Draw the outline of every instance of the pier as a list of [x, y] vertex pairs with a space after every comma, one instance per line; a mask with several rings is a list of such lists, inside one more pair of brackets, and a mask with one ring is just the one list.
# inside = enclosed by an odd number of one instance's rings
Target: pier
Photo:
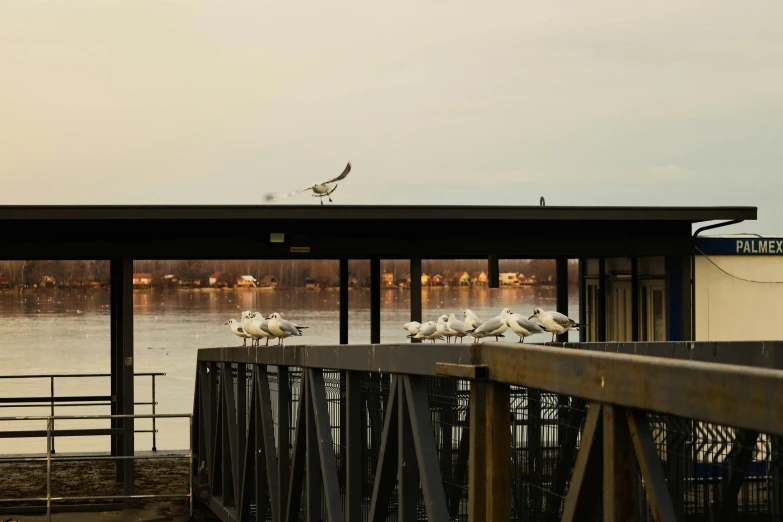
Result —
[[[755, 207], [370, 207], [336, 206], [278, 206], [0, 207], [0, 251], [5, 259], [109, 259], [111, 280], [110, 390], [89, 395], [112, 403], [106, 429], [117, 488], [112, 497], [130, 508], [139, 497], [135, 460], [142, 456], [134, 436], [137, 419], [150, 417], [136, 410], [134, 375], [133, 260], [144, 259], [333, 259], [340, 267], [339, 345], [198, 349], [192, 412], [190, 451], [185, 446], [192, 488], [184, 500], [224, 521], [365, 520], [493, 521], [608, 520], [781, 520], [780, 438], [783, 434], [783, 355], [780, 343], [694, 342], [693, 225], [707, 227], [756, 219]], [[489, 286], [497, 289], [502, 259], [554, 259], [557, 267], [557, 310], [568, 314], [567, 260], [579, 263], [579, 341], [535, 345], [486, 342], [482, 344], [381, 344], [381, 264], [382, 259], [404, 259], [410, 262], [410, 320], [422, 321], [421, 263], [428, 259], [486, 259]], [[370, 345], [349, 339], [348, 262], [370, 261]], [[63, 436], [55, 427], [37, 435], [52, 438]], [[56, 513], [59, 505], [49, 497], [43, 508]]]

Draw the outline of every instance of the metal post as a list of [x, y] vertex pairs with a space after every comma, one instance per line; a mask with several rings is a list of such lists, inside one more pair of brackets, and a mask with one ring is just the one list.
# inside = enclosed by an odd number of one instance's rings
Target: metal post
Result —
[[597, 342], [606, 342], [607, 338], [606, 290], [606, 268], [605, 258], [601, 257], [599, 260], [599, 274], [598, 297], [598, 308], [596, 318], [598, 322], [597, 329]]
[[488, 257], [488, 288], [499, 288], [500, 284], [499, 277], [499, 259], [497, 254], [490, 254]]
[[631, 295], [632, 311], [631, 315], [632, 333], [632, 342], [640, 341], [640, 289], [639, 276], [638, 257], [635, 256], [631, 258]]
[[[579, 323], [583, 324], [587, 323], [587, 312], [586, 308], [587, 302], [587, 288], [585, 276], [586, 276], [586, 266], [587, 260], [583, 258], [578, 259], [579, 272], [578, 277], [579, 281], [578, 285], [579, 289]], [[593, 326], [589, 324], [587, 328], [583, 327], [579, 329], [579, 342], [587, 342], [587, 330]]]
[[348, 344], [349, 340], [349, 263], [348, 259], [340, 259], [339, 264], [340, 275], [339, 276], [340, 287], [339, 302], [339, 320], [340, 344]]
[[51, 522], [52, 519], [51, 506], [51, 457], [53, 446], [52, 432], [53, 430], [53, 418], [50, 416], [47, 420], [47, 521]]
[[[193, 450], [193, 440], [190, 436], [189, 461], [189, 513], [192, 520], [193, 514], [193, 484], [194, 466], [193, 457], [194, 459]], [[190, 428], [191, 434], [193, 431], [193, 416], [192, 413], [189, 417], [190, 424]], [[154, 382], [154, 375], [153, 377], [153, 384]], [[155, 418], [153, 415], [153, 421]], [[153, 403], [154, 405], [154, 398]], [[153, 435], [154, 437], [154, 430]]]
[[[568, 258], [556, 258], [556, 302], [557, 312], [562, 314], [568, 316]], [[568, 333], [566, 333], [559, 335], [557, 340], [560, 342], [568, 342]]]
[[152, 436], [153, 440], [152, 451], [157, 451], [156, 444], [156, 432], [157, 434], [156, 425], [156, 388], [155, 381], [156, 377], [154, 374], [151, 376], [152, 380]]
[[[54, 394], [54, 379], [53, 375], [50, 379], [50, 398], [51, 402], [50, 409], [50, 414], [53, 419], [55, 415]], [[55, 454], [54, 438], [52, 435], [51, 444], [51, 452]]]
[[[422, 263], [420, 257], [412, 257], [410, 260], [410, 275], [411, 279], [410, 286], [410, 300], [411, 312], [410, 321], [422, 322], [422, 294], [421, 281]], [[411, 339], [411, 343], [419, 343], [422, 341], [418, 339]]]
[[379, 344], [381, 336], [381, 305], [380, 286], [381, 282], [380, 265], [380, 258], [372, 258], [370, 261], [370, 300], [371, 340], [371, 344]]

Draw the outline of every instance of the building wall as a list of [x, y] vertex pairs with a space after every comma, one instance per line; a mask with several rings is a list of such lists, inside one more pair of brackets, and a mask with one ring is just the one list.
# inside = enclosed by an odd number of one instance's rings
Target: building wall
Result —
[[702, 341], [755, 340], [783, 340], [783, 284], [755, 283], [740, 280], [723, 273], [711, 263], [709, 259], [731, 274], [747, 279], [762, 281], [783, 281], [783, 256], [741, 256], [697, 256], [695, 265], [696, 297], [696, 340]]

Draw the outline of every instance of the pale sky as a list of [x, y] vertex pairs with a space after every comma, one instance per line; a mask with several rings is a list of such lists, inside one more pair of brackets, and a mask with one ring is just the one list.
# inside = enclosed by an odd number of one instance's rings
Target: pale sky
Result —
[[[780, 0], [528, 1], [399, 0], [391, 3], [333, 0], [328, 2], [89, 0], [0, 0], [0, 204], [262, 204], [265, 191], [290, 191], [338, 174], [349, 159], [355, 168], [334, 195], [337, 204], [537, 204], [542, 194], [550, 205], [758, 205], [760, 220], [739, 230], [783, 234], [783, 4]], [[319, 204], [304, 193], [284, 203]]]

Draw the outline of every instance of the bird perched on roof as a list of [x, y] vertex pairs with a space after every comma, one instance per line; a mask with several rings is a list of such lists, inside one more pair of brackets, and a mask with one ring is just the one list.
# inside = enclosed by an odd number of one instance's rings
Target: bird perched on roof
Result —
[[507, 318], [507, 322], [512, 331], [520, 337], [519, 342], [523, 343], [525, 337], [540, 333], [545, 333], [545, 328], [520, 314], [516, 313], [511, 315]]
[[253, 339], [253, 337], [245, 332], [243, 328], [238, 321], [232, 318], [224, 324], [230, 326], [232, 333], [237, 336], [243, 338], [243, 346], [246, 347], [246, 342], [248, 338]]
[[[292, 192], [281, 194], [268, 192], [265, 197], [266, 201], [271, 201], [297, 195], [308, 190], [313, 192], [313, 197], [317, 197], [321, 199], [321, 205], [323, 205], [323, 198], [326, 197], [330, 203], [332, 202], [331, 195], [337, 188], [336, 182], [337, 182], [347, 177], [351, 170], [351, 163], [348, 162], [343, 172], [338, 176], [327, 181], [314, 183], [307, 187]], [[334, 187], [329, 186], [333, 183], [335, 183]]]
[[556, 336], [565, 333], [570, 330], [579, 328], [581, 326], [577, 322], [558, 312], [552, 311], [544, 311], [539, 308], [535, 308], [529, 319], [536, 317], [541, 323], [545, 330], [553, 334], [552, 342], [556, 342]]

